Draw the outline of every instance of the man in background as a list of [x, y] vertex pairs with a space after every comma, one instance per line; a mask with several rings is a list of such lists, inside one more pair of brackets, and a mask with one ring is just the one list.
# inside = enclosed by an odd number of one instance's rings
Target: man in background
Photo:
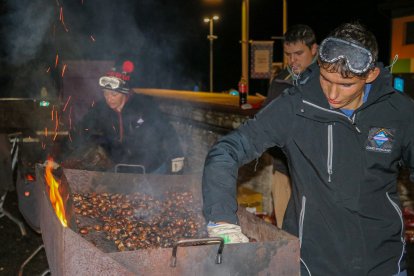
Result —
[[[288, 65], [271, 80], [267, 97], [264, 103], [266, 105], [283, 93], [287, 89], [297, 85], [301, 82], [305, 82], [307, 77], [306, 71], [307, 67], [316, 61], [317, 53], [317, 47], [315, 32], [307, 25], [298, 24], [290, 27], [284, 35], [283, 42], [284, 53]], [[282, 229], [283, 220], [288, 201], [291, 193], [291, 187], [286, 157], [280, 148], [275, 147], [268, 150], [273, 158], [273, 177], [271, 190], [272, 194], [274, 210], [277, 226]]]

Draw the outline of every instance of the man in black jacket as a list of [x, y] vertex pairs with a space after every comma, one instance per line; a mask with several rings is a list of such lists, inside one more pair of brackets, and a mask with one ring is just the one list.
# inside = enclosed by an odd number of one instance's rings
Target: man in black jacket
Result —
[[317, 46], [315, 33], [309, 26], [301, 24], [290, 26], [283, 36], [283, 47], [284, 55], [286, 58], [287, 66], [270, 81], [267, 97], [264, 103], [266, 105], [271, 101], [281, 95], [283, 91], [297, 84], [302, 74], [308, 66], [315, 62], [317, 57]]
[[[299, 84], [299, 82], [305, 82], [307, 77], [306, 70], [310, 65], [316, 61], [317, 55], [317, 46], [315, 32], [307, 25], [298, 24], [290, 27], [284, 35], [283, 42], [284, 55], [287, 61], [287, 67], [271, 80], [267, 97], [264, 103], [266, 105], [279, 96], [286, 90]], [[283, 219], [291, 192], [291, 186], [286, 157], [279, 147], [274, 147], [268, 150], [273, 158], [273, 178], [271, 187], [274, 210], [277, 225], [280, 229], [283, 224]]]
[[88, 144], [92, 143], [104, 149], [114, 164], [142, 165], [147, 173], [155, 173], [160, 174], [177, 173], [182, 170], [184, 159], [177, 133], [166, 117], [150, 97], [138, 94], [132, 93], [128, 85], [129, 74], [133, 69], [133, 64], [128, 61], [123, 64], [122, 72], [112, 71], [99, 79], [99, 84], [103, 91], [104, 99], [97, 103], [83, 118], [80, 127], [83, 139]]
[[269, 147], [276, 146], [281, 147], [288, 157], [289, 169], [292, 180], [292, 196], [289, 202], [283, 226], [286, 231], [299, 237], [301, 252], [301, 275], [406, 275], [404, 255], [405, 249], [404, 228], [397, 185], [397, 179], [401, 162], [410, 169], [410, 179], [414, 182], [414, 102], [405, 95], [394, 91], [391, 85], [391, 75], [388, 70], [377, 63], [378, 49], [374, 35], [358, 23], [347, 23], [337, 28], [319, 46], [318, 63], [309, 67], [310, 76], [307, 82], [291, 89], [275, 100], [235, 131], [221, 139], [210, 151], [206, 159], [203, 177], [204, 215], [209, 222], [208, 231], [211, 236], [224, 236], [232, 242], [246, 242], [238, 224], [236, 192], [237, 171], [240, 166], [258, 157]]

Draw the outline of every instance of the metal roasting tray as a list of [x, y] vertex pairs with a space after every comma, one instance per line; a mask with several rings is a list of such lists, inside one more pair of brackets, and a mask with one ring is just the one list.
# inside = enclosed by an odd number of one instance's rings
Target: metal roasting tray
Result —
[[44, 178], [44, 166], [36, 165], [37, 192], [39, 197], [41, 220], [40, 224], [47, 257], [52, 275], [290, 275], [300, 275], [299, 242], [297, 238], [285, 232], [247, 212], [243, 208], [239, 208], [238, 215], [243, 232], [257, 242], [223, 245], [216, 239], [198, 240], [194, 241], [182, 240], [173, 248], [144, 249], [132, 251], [114, 252], [105, 252], [81, 236], [75, 228], [74, 216], [70, 194], [75, 193], [105, 192], [110, 193], [126, 193], [141, 192], [156, 196], [162, 191], [170, 190], [191, 192], [194, 199], [195, 208], [201, 208], [202, 204], [201, 187], [201, 175], [151, 175], [116, 173], [66, 169], [59, 173], [60, 183], [59, 189], [65, 203], [66, 215], [70, 227], [63, 227], [53, 211], [48, 195], [48, 188]]

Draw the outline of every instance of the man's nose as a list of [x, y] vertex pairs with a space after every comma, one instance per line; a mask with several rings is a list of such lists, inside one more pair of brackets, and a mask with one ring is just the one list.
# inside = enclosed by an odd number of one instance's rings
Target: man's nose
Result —
[[328, 98], [331, 100], [336, 100], [339, 95], [338, 90], [336, 85], [332, 85], [329, 87], [328, 94]]

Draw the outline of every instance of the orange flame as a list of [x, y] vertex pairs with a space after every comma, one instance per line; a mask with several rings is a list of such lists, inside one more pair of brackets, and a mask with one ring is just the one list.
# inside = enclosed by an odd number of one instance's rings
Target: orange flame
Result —
[[59, 183], [54, 177], [52, 173], [53, 164], [53, 160], [49, 159], [46, 166], [45, 173], [45, 179], [49, 188], [49, 197], [52, 205], [55, 211], [56, 215], [64, 227], [67, 227], [67, 223], [63, 201], [63, 200], [59, 192]]

